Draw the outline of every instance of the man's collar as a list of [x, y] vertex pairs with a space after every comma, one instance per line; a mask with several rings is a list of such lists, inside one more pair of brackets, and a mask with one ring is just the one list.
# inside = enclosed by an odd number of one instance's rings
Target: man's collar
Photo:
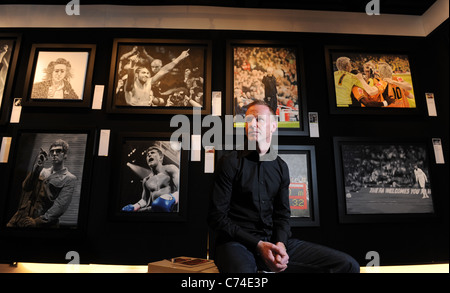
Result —
[[246, 150], [242, 151], [242, 156], [247, 158], [250, 160], [257, 162], [262, 161], [260, 162], [267, 161], [273, 161], [277, 158], [278, 152], [277, 154], [275, 147], [274, 149], [273, 146], [263, 155], [261, 157], [260, 154], [255, 150]]
[[52, 166], [50, 170], [51, 172], [51, 174], [60, 174], [58, 173], [65, 174], [67, 172], [67, 168], [65, 167], [62, 168], [62, 169], [55, 171], [54, 170]]

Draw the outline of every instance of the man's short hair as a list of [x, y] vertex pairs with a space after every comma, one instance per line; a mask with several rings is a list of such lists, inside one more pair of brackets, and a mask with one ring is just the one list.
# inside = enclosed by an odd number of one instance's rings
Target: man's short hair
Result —
[[380, 63], [379, 66], [379, 72], [381, 77], [384, 78], [392, 78], [393, 72], [392, 67], [387, 63]]
[[337, 69], [343, 71], [347, 71], [348, 67], [350, 64], [350, 58], [343, 56], [344, 57], [339, 57], [336, 61], [336, 65]]
[[59, 139], [57, 140], [50, 145], [49, 149], [50, 151], [53, 147], [57, 146], [61, 146], [63, 150], [63, 153], [66, 154], [67, 154], [67, 153], [69, 149], [69, 144], [65, 141], [61, 139]]
[[148, 148], [147, 149], [145, 152], [146, 152], [146, 156], [150, 151], [151, 150], [157, 150], [160, 156], [160, 157], [164, 156], [163, 152], [162, 151], [158, 146], [154, 145], [153, 145]]
[[276, 115], [272, 108], [265, 102], [262, 100], [254, 100], [254, 101], [249, 104], [248, 103], [247, 110], [247, 111], [253, 106], [259, 105], [266, 106], [270, 111], [270, 112], [272, 115]]

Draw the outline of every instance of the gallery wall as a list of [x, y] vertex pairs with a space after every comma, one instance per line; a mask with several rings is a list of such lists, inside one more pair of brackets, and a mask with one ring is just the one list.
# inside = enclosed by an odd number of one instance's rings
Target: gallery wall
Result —
[[[82, 263], [145, 264], [151, 261], [180, 256], [207, 257], [209, 244], [209, 231], [206, 221], [209, 194], [214, 174], [204, 173], [204, 153], [199, 161], [191, 161], [187, 152], [188, 162], [184, 167], [186, 200], [181, 220], [146, 217], [137, 219], [118, 215], [113, 210], [120, 167], [119, 142], [122, 133], [171, 133], [177, 129], [170, 126], [171, 114], [110, 113], [106, 109], [108, 94], [113, 39], [122, 38], [134, 39], [197, 40], [208, 41], [211, 45], [210, 91], [222, 92], [222, 122], [226, 113], [230, 89], [227, 85], [227, 40], [251, 40], [298, 44], [300, 50], [301, 84], [306, 111], [318, 113], [319, 137], [304, 135], [284, 135], [279, 137], [279, 145], [305, 145], [314, 147], [317, 184], [318, 225], [308, 227], [292, 227], [293, 236], [333, 247], [351, 254], [362, 264], [367, 263], [366, 254], [370, 251], [379, 252], [381, 264], [404, 264], [448, 261], [449, 187], [448, 148], [449, 142], [448, 41], [448, 20], [427, 37], [413, 37], [291, 32], [182, 29], [74, 28], [15, 28], [1, 29], [0, 34], [17, 34], [21, 36], [21, 44], [12, 89], [8, 98], [8, 109], [2, 108], [2, 116], [7, 120], [0, 127], [0, 137], [13, 137], [8, 163], [0, 163], [0, 185], [1, 195], [0, 262], [27, 261], [64, 263], [67, 251], [78, 251]], [[400, 217], [377, 217], [371, 221], [343, 223], [340, 217], [338, 178], [333, 141], [335, 137], [372, 138], [382, 141], [422, 141], [428, 147], [430, 158], [429, 170], [432, 176], [432, 193], [435, 213], [425, 217], [412, 214]], [[11, 229], [5, 227], [9, 215], [7, 206], [14, 197], [12, 183], [14, 178], [17, 149], [16, 138], [23, 131], [46, 132], [50, 130], [72, 131], [73, 129], [89, 131], [90, 141], [87, 156], [89, 160], [86, 169], [86, 187], [83, 191], [78, 229]], [[329, 46], [408, 54], [412, 63], [417, 111], [405, 114], [331, 113], [325, 51]], [[43, 107], [23, 106], [19, 123], [9, 123], [13, 99], [23, 97], [32, 44], [55, 44], [94, 44], [96, 48], [91, 87], [93, 91], [95, 85], [105, 85], [102, 109], [64, 107]], [[108, 156], [97, 156], [101, 129], [111, 130]], [[445, 163], [436, 165], [431, 138], [441, 138]], [[425, 93], [434, 93], [437, 116], [428, 116]], [[209, 128], [202, 128], [203, 135]]]

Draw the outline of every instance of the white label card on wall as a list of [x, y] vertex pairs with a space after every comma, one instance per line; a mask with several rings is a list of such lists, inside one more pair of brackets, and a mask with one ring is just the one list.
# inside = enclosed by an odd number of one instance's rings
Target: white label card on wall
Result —
[[192, 135], [191, 138], [191, 161], [201, 161], [201, 135]]
[[7, 163], [8, 161], [9, 154], [12, 137], [3, 137], [2, 140], [0, 151], [0, 163]]
[[319, 137], [319, 127], [318, 116], [318, 112], [310, 112], [308, 113], [309, 119], [310, 137]]
[[432, 93], [425, 93], [427, 105], [428, 113], [429, 116], [437, 116], [437, 113], [435, 103], [434, 94]]
[[94, 92], [93, 97], [92, 109], [95, 109], [100, 110], [102, 107], [103, 96], [104, 90], [104, 85], [96, 85], [95, 88]]
[[215, 116], [221, 116], [221, 109], [222, 99], [222, 95], [220, 91], [213, 91], [212, 94], [212, 115]]
[[214, 165], [215, 147], [213, 146], [205, 146], [205, 159], [204, 172], [207, 173], [214, 173]]
[[441, 140], [440, 138], [432, 138], [433, 147], [435, 156], [436, 164], [445, 164], [443, 152]]
[[21, 114], [22, 106], [21, 107], [22, 99], [20, 98], [15, 98], [13, 104], [10, 120], [10, 123], [19, 123]]
[[110, 130], [108, 129], [102, 129], [100, 132], [100, 138], [99, 143], [98, 156], [108, 156], [109, 147], [110, 135]]

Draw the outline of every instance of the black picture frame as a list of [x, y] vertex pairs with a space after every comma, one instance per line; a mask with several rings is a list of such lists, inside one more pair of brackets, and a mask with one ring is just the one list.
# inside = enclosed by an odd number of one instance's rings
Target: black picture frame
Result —
[[[167, 222], [186, 222], [188, 201], [188, 184], [189, 152], [181, 148], [181, 142], [176, 141], [171, 142], [171, 133], [137, 132], [118, 132], [113, 140], [117, 142], [113, 150], [114, 170], [113, 175], [114, 181], [113, 188], [114, 200], [111, 201], [110, 208], [111, 214], [114, 219], [122, 221], [135, 221], [144, 222], [148, 221]], [[157, 174], [165, 174], [158, 177], [150, 172], [151, 168], [147, 160], [148, 148], [155, 145], [161, 150], [164, 158], [161, 164], [167, 168]], [[143, 197], [144, 183], [147, 191], [154, 185], [158, 185], [158, 189], [154, 195], [166, 199], [155, 206], [156, 201], [147, 200], [148, 205], [140, 205], [140, 209], [136, 211], [124, 211], [123, 208], [128, 205], [138, 203]], [[171, 148], [171, 143], [180, 146], [179, 150]], [[174, 174], [178, 176], [178, 184], [175, 180]], [[167, 205], [159, 205], [162, 202]], [[175, 200], [178, 195], [178, 202]], [[153, 178], [158, 178], [155, 182]]]
[[[44, 107], [68, 107], [87, 108], [91, 106], [92, 96], [92, 79], [94, 67], [96, 49], [96, 45], [92, 44], [33, 44], [31, 49], [25, 83], [23, 97], [23, 106]], [[62, 78], [63, 87], [58, 87], [56, 91], [52, 90], [56, 87], [51, 86], [51, 77], [48, 71], [58, 72], [57, 73], [64, 72], [66, 76]], [[59, 76], [54, 79], [61, 79]], [[61, 70], [58, 66], [62, 66]]]
[[[338, 200], [339, 220], [343, 223], [398, 222], [431, 219], [436, 218], [435, 197], [433, 190], [433, 180], [431, 155], [431, 146], [423, 140], [417, 139], [368, 138], [346, 137], [333, 137]], [[422, 171], [428, 179], [425, 183], [419, 182]], [[415, 164], [420, 170], [415, 171], [419, 174], [415, 178], [414, 168]], [[422, 188], [419, 184], [424, 184]]]
[[[90, 197], [90, 190], [93, 154], [95, 142], [95, 128], [83, 129], [72, 127], [42, 130], [35, 128], [18, 129], [12, 137], [9, 171], [10, 176], [9, 181], [8, 196], [2, 200], [4, 208], [2, 220], [2, 231], [10, 235], [30, 237], [49, 237], [53, 238], [70, 237], [81, 237], [87, 231], [88, 215], [88, 208]], [[71, 199], [66, 209], [52, 210], [51, 214], [59, 216], [59, 210], [64, 212], [58, 217], [59, 225], [42, 225], [30, 226], [18, 218], [12, 220], [23, 206], [24, 198], [29, 198], [31, 202], [40, 202], [32, 200], [38, 191], [31, 191], [22, 187], [22, 183], [32, 177], [28, 177], [32, 172], [35, 161], [42, 150], [47, 151], [47, 159], [44, 164], [41, 172], [36, 173], [40, 180], [49, 181], [49, 188], [52, 194], [58, 194], [49, 208], [42, 208], [48, 212], [56, 206], [64, 206], [66, 195]], [[66, 171], [52, 173], [52, 164], [49, 149], [52, 143], [60, 139], [68, 143], [69, 147], [65, 163]], [[77, 177], [74, 183], [70, 183], [73, 176]]]
[[[107, 113], [161, 114], [192, 114], [195, 107], [201, 114], [206, 115], [211, 113], [211, 86], [212, 46], [209, 40], [155, 39], [127, 39], [119, 38], [113, 40], [113, 46], [107, 100]], [[135, 76], [134, 80], [142, 86], [141, 93], [136, 94], [137, 87], [133, 81], [129, 82], [129, 76]], [[144, 76], [144, 79], [139, 79], [140, 72], [147, 73], [150, 78], [159, 77], [153, 83], [149, 83], [148, 76]], [[151, 99], [146, 100], [148, 95], [145, 91], [151, 92]], [[188, 52], [189, 56], [182, 58], [182, 56], [184, 51]], [[185, 74], [189, 73], [191, 77], [185, 80]], [[171, 63], [181, 56], [180, 62]]]
[[21, 34], [8, 34], [0, 33], [0, 126], [8, 122], [9, 112], [10, 114], [11, 101], [13, 100], [12, 93], [13, 86], [16, 69], [17, 62], [20, 50], [21, 44]]
[[[424, 107], [423, 102], [420, 98], [422, 95], [420, 84], [416, 79], [414, 56], [411, 52], [396, 50], [391, 50], [379, 49], [374, 46], [372, 49], [358, 47], [342, 46], [325, 46], [325, 55], [329, 101], [330, 114], [383, 115], [419, 115]], [[378, 96], [378, 98], [367, 96], [367, 90], [360, 87], [354, 86], [350, 89], [353, 82], [347, 83], [345, 82], [351, 80], [355, 81], [357, 73], [361, 73], [367, 83], [380, 89], [384, 89], [384, 93], [393, 99]], [[350, 72], [337, 71], [336, 60], [341, 57], [346, 57], [350, 59], [351, 65]], [[392, 68], [392, 78], [400, 81], [405, 82], [405, 86], [399, 86], [393, 87], [384, 81], [379, 81], [390, 74], [388, 68]], [[380, 67], [383, 67], [383, 78], [380, 76]], [[392, 103], [386, 106], [382, 104], [384, 101]], [[364, 68], [364, 64], [368, 64], [365, 72]], [[345, 63], [342, 58], [339, 63]], [[336, 86], [336, 81], [341, 85]], [[365, 95], [365, 99], [359, 99]], [[381, 65], [386, 63], [390, 66]], [[363, 100], [372, 103], [362, 102]], [[339, 89], [339, 95], [336, 93]]]
[[319, 201], [317, 176], [315, 147], [312, 145], [280, 145], [278, 148], [278, 154], [288, 165], [291, 179], [290, 188], [290, 195], [291, 215], [290, 222], [292, 227], [315, 227], [320, 226], [319, 209]]
[[[263, 82], [263, 75], [267, 72], [267, 68], [271, 67], [275, 68], [274, 72], [277, 77], [277, 82], [282, 80], [283, 85], [291, 85], [291, 90], [283, 86], [283, 90], [277, 85], [277, 108], [275, 111], [278, 116], [278, 135], [283, 136], [308, 136], [309, 132], [307, 112], [303, 51], [300, 44], [293, 42], [291, 43], [279, 41], [257, 40], [227, 40], [226, 57], [226, 110], [229, 115], [233, 115], [235, 123], [233, 128], [240, 127], [244, 120], [245, 114], [245, 105], [258, 98], [264, 99], [265, 93]], [[235, 92], [236, 88], [241, 94], [242, 86], [235, 78], [236, 74], [239, 74], [239, 78], [246, 81], [258, 85], [254, 87], [259, 94], [250, 94], [250, 98], [246, 98], [238, 102]], [[239, 63], [243, 59], [251, 58], [257, 61], [253, 69], [248, 60], [245, 66], [237, 65], [244, 69], [236, 70], [235, 64]], [[285, 92], [293, 95], [288, 97], [281, 99], [281, 93], [286, 96]], [[268, 60], [264, 57], [271, 54], [273, 58]], [[240, 73], [252, 72], [252, 76], [242, 74]], [[281, 101], [285, 102], [285, 105], [278, 104]], [[282, 74], [281, 65], [284, 70], [284, 75]], [[262, 61], [267, 62], [266, 64], [260, 64]], [[279, 64], [272, 64], [278, 60]], [[290, 81], [288, 77], [293, 78]], [[283, 61], [281, 59], [283, 53]]]

